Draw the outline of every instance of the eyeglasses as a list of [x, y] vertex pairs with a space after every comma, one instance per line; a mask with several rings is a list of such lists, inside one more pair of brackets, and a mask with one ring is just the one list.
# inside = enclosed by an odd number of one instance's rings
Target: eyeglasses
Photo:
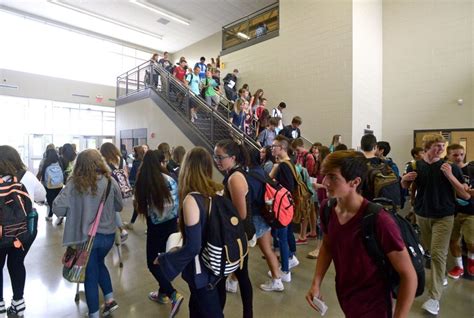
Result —
[[283, 146], [279, 145], [271, 145], [272, 150], [274, 148], [280, 148]]
[[219, 155], [213, 155], [213, 159], [216, 161], [220, 161], [219, 162], [225, 159], [231, 157], [228, 155], [221, 156]]

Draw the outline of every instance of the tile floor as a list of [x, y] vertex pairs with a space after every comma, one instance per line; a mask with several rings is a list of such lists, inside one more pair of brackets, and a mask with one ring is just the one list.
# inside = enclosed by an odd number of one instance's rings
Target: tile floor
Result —
[[[68, 317], [73, 318], [86, 316], [87, 310], [82, 285], [79, 303], [74, 302], [76, 286], [64, 280], [61, 275], [61, 257], [64, 249], [61, 245], [63, 226], [57, 226], [44, 220], [46, 206], [40, 208], [39, 234], [26, 259], [27, 279], [25, 292], [26, 310], [25, 317]], [[120, 269], [117, 251], [113, 249], [107, 258], [107, 264], [112, 277], [115, 296], [120, 307], [112, 316], [117, 318], [152, 317], [168, 317], [169, 306], [152, 303], [147, 297], [149, 292], [157, 288], [157, 284], [147, 269], [145, 257], [145, 224], [138, 220], [126, 243], [122, 247], [124, 267]], [[266, 264], [257, 248], [252, 249], [249, 263], [252, 282], [254, 286], [254, 317], [270, 317], [274, 318], [293, 317], [319, 317], [318, 313], [312, 310], [307, 304], [304, 297], [309, 287], [316, 260], [305, 259], [305, 255], [314, 248], [315, 241], [310, 241], [309, 245], [298, 246], [298, 257], [301, 263], [293, 272], [292, 282], [285, 285], [285, 291], [281, 293], [267, 293], [260, 290], [257, 286], [268, 278]], [[463, 279], [456, 281], [450, 279], [441, 302], [440, 317], [470, 318], [474, 317], [474, 282]], [[322, 287], [323, 294], [329, 309], [325, 317], [335, 318], [344, 317], [338, 304], [334, 288], [334, 270], [331, 266]], [[241, 304], [239, 294], [228, 295], [225, 311], [226, 317], [233, 318], [241, 317]], [[186, 283], [179, 278], [173, 284], [186, 298], [178, 317], [188, 317], [187, 302], [189, 295]], [[416, 299], [411, 311], [410, 317], [430, 317], [419, 308], [427, 296], [424, 295]], [[8, 275], [5, 265], [4, 272], [4, 294], [8, 304], [12, 294]], [[131, 213], [129, 206], [123, 213], [123, 220], [129, 220]]]

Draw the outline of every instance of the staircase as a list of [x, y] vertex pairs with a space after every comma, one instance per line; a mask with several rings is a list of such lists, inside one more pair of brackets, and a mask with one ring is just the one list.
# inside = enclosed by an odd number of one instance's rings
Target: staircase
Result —
[[[164, 69], [160, 66], [153, 65], [149, 62], [146, 62], [117, 77], [117, 106], [147, 98], [152, 99], [157, 106], [161, 108], [169, 118], [195, 145], [204, 147], [212, 152], [217, 142], [224, 139], [233, 139], [246, 145], [249, 149], [253, 148], [258, 149], [260, 148], [253, 139], [246, 135], [238, 128], [230, 122], [230, 110], [233, 104], [221, 95], [219, 104], [216, 108], [208, 106], [203, 99], [196, 95]], [[197, 119], [191, 121], [191, 107], [197, 107]]]

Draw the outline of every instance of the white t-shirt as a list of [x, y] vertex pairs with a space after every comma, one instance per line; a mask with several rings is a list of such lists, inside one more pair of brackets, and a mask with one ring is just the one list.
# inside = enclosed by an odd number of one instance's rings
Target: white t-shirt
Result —
[[277, 108], [273, 108], [272, 113], [272, 117], [278, 117], [280, 118], [278, 126], [277, 125], [278, 130], [282, 130], [283, 128], [282, 112]]
[[46, 191], [44, 187], [34, 174], [29, 171], [26, 171], [26, 172], [20, 181], [26, 188], [29, 195], [33, 202], [44, 202], [46, 199]]

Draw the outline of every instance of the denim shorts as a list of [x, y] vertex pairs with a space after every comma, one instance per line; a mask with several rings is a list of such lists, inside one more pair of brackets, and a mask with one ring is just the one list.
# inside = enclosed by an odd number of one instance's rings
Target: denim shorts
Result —
[[271, 230], [271, 228], [261, 215], [253, 215], [253, 221], [256, 232], [256, 237], [257, 239], [261, 237], [267, 232]]

